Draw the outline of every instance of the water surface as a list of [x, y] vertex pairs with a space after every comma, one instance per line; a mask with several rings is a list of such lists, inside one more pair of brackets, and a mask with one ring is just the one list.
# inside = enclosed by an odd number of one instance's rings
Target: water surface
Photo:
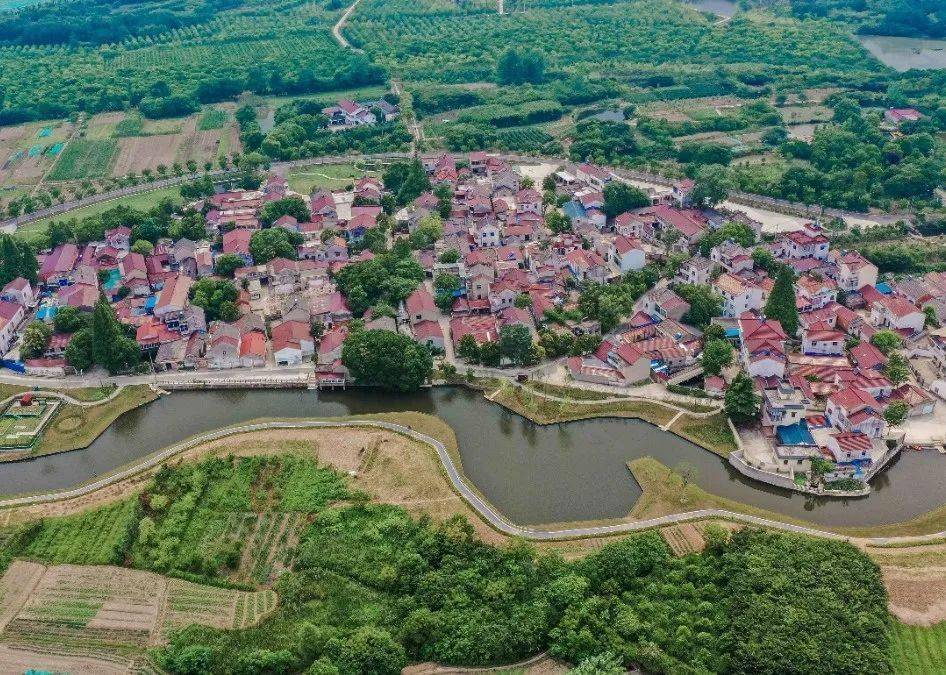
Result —
[[333, 393], [298, 390], [177, 392], [123, 415], [90, 446], [83, 450], [0, 465], [0, 494], [56, 490], [73, 486], [195, 434], [261, 417], [325, 417], [396, 411], [417, 411], [440, 417], [456, 431], [465, 472], [478, 489], [512, 521], [526, 525], [612, 518], [626, 515], [641, 493], [625, 465], [631, 459], [651, 455], [671, 467], [684, 461], [696, 468], [695, 482], [712, 493], [825, 525], [878, 525], [912, 518], [946, 502], [946, 457], [934, 452], [908, 452], [873, 482], [875, 493], [864, 499], [831, 500], [796, 494], [746, 479], [720, 458], [680, 438], [639, 420], [597, 419], [541, 427], [484, 399], [480, 393], [460, 388], [437, 388], [409, 395], [394, 395], [361, 389]]
[[911, 69], [935, 69], [946, 68], [946, 40], [939, 40], [903, 37], [867, 35], [861, 35], [856, 38], [872, 55], [884, 64], [901, 72]]

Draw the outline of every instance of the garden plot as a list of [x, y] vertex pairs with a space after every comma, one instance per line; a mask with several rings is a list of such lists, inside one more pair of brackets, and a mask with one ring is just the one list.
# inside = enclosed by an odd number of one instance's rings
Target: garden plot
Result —
[[277, 597], [273, 591], [247, 592], [204, 586], [147, 572], [111, 566], [88, 566], [66, 565], [46, 567], [37, 563], [14, 561], [0, 581], [0, 642], [3, 646], [95, 657], [129, 658], [151, 646], [161, 644], [170, 630], [196, 623], [224, 629], [254, 625], [276, 607]]

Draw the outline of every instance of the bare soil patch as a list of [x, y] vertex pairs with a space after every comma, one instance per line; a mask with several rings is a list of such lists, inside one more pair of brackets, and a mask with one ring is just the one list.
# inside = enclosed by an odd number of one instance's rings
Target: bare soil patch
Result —
[[112, 171], [112, 176], [121, 176], [131, 173], [139, 173], [146, 169], [154, 169], [160, 164], [170, 167], [174, 162], [179, 147], [183, 141], [182, 135], [178, 134], [134, 137], [125, 137], [118, 139], [119, 153]]
[[117, 660], [73, 655], [56, 654], [45, 651], [4, 645], [0, 645], [0, 664], [3, 664], [3, 672], [16, 673], [24, 673], [34, 668], [40, 662], [46, 671], [65, 673], [107, 675], [125, 675], [129, 672], [127, 660], [121, 659]]
[[910, 625], [929, 626], [946, 620], [946, 567], [909, 568], [889, 566], [882, 566], [884, 583], [888, 590], [890, 611], [902, 622]]

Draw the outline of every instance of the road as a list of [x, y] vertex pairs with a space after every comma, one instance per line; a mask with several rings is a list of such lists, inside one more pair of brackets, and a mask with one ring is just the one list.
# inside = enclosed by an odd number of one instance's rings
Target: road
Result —
[[362, 49], [352, 47], [348, 40], [343, 36], [342, 31], [351, 15], [361, 0], [355, 0], [344, 12], [332, 29], [333, 36], [342, 48], [349, 48], [358, 53], [363, 53]]

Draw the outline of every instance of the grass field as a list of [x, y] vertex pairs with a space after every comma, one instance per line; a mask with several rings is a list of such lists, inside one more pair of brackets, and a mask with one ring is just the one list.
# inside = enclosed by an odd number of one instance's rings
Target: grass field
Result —
[[50, 181], [62, 181], [101, 177], [106, 176], [109, 172], [117, 154], [117, 146], [115, 141], [111, 139], [92, 140], [79, 138], [69, 143], [63, 152], [58, 162], [49, 176]]
[[929, 627], [909, 626], [894, 620], [891, 632], [891, 650], [894, 672], [900, 675], [929, 675], [946, 673], [946, 622]]
[[28, 223], [17, 229], [15, 236], [27, 240], [32, 240], [46, 232], [50, 223], [56, 220], [70, 219], [74, 218], [79, 219], [98, 215], [110, 209], [120, 205], [145, 210], [154, 206], [163, 199], [169, 197], [177, 202], [181, 202], [180, 187], [167, 187], [144, 192], [79, 208], [58, 216], [39, 219]]
[[344, 164], [337, 165], [319, 165], [291, 171], [287, 177], [291, 189], [302, 194], [309, 194], [314, 188], [325, 188], [331, 190], [339, 190], [352, 183], [357, 179], [366, 175], [373, 176], [380, 175], [377, 171], [370, 169], [368, 165]]
[[133, 499], [122, 502], [80, 515], [42, 521], [39, 531], [24, 552], [25, 557], [36, 558], [52, 564], [117, 564], [123, 562], [123, 557], [133, 525], [137, 516], [137, 504]]
[[206, 131], [223, 128], [229, 119], [229, 114], [224, 110], [217, 108], [208, 108], [200, 116], [197, 127], [198, 131]]
[[44, 434], [34, 454], [42, 455], [86, 447], [122, 414], [156, 399], [158, 395], [145, 385], [128, 386], [117, 396], [109, 402], [90, 407], [82, 407], [72, 404], [67, 404], [60, 409]]

